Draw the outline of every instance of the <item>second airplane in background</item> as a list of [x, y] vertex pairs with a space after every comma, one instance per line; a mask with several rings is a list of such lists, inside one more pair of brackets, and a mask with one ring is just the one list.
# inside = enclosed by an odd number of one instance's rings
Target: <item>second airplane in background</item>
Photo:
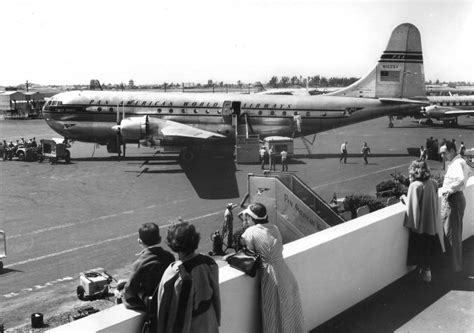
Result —
[[43, 110], [44, 119], [50, 127], [66, 139], [99, 143], [107, 146], [109, 152], [120, 153], [120, 144], [146, 141], [151, 145], [172, 146], [181, 148], [183, 160], [192, 160], [204, 146], [226, 145], [230, 147], [235, 144], [237, 135], [255, 134], [263, 138], [269, 136], [304, 136], [384, 116], [416, 111], [427, 105], [420, 34], [415, 25], [404, 23], [395, 28], [384, 52], [373, 70], [365, 77], [351, 85], [338, 91], [319, 96], [300, 96], [184, 93], [167, 93], [124, 91], [71, 91], [55, 95], [46, 104]]

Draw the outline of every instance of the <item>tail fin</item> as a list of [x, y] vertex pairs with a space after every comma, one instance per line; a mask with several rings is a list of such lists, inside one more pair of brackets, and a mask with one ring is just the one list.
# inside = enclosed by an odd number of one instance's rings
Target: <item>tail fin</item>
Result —
[[396, 27], [393, 31], [387, 46], [376, 66], [368, 75], [347, 87], [326, 95], [339, 96], [362, 97], [373, 98], [395, 98], [426, 99], [425, 82], [421, 41], [419, 30], [413, 25], [409, 23], [405, 23]]

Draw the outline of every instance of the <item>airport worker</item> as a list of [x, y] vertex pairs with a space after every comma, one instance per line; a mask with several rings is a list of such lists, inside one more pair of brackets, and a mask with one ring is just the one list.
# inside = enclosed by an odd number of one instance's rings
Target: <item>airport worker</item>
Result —
[[345, 164], [347, 161], [347, 141], [345, 141], [341, 146], [340, 150], [341, 154], [340, 159], [340, 164], [343, 159]]
[[135, 262], [133, 263], [131, 275], [123, 288], [122, 296], [122, 300], [127, 308], [144, 311], [154, 304], [149, 304], [149, 297], [154, 294], [163, 274], [166, 269], [175, 259], [173, 255], [159, 246], [161, 239], [158, 226], [154, 223], [144, 223], [139, 227], [138, 232], [139, 236], [138, 241], [139, 245], [143, 248]]
[[461, 155], [457, 154], [456, 145], [452, 142], [446, 142], [446, 149], [443, 153], [445, 160], [450, 162], [445, 173], [444, 178], [443, 185], [440, 191], [442, 196], [441, 205], [441, 216], [444, 226], [444, 231], [448, 241], [448, 254], [450, 258], [452, 268], [454, 272], [458, 273], [462, 272], [462, 239], [463, 219], [466, 202], [463, 192], [466, 186], [468, 180], [470, 169], [466, 162]]
[[248, 249], [260, 254], [262, 260], [262, 264], [259, 268], [260, 296], [260, 303], [262, 319], [262, 328], [261, 332], [268, 333], [281, 333], [285, 332], [292, 333], [305, 332], [303, 313], [301, 301], [298, 287], [298, 283], [288, 265], [286, 264], [282, 254], [283, 249], [282, 236], [277, 226], [273, 223], [269, 223], [266, 207], [260, 203], [253, 203], [246, 208], [242, 213], [244, 220], [244, 224], [248, 227], [242, 235], [242, 242]]
[[368, 164], [368, 159], [367, 159], [369, 152], [370, 154], [370, 149], [367, 144], [367, 142], [364, 142], [363, 144], [361, 153], [362, 153], [365, 164]]
[[233, 203], [228, 203], [225, 210], [224, 215], [224, 221], [222, 229], [222, 238], [224, 241], [227, 237], [227, 248], [233, 248], [233, 208], [235, 207]]
[[425, 161], [427, 158], [427, 153], [426, 148], [425, 150], [423, 146], [420, 146], [420, 155], [419, 159], [423, 161]]
[[219, 267], [211, 257], [195, 252], [198, 247], [201, 235], [196, 231], [195, 226], [186, 222], [180, 222], [169, 227], [167, 235], [167, 243], [171, 250], [178, 254], [179, 260], [171, 264], [166, 270], [160, 283], [158, 293], [157, 332], [201, 332], [218, 333], [221, 317], [221, 310], [219, 280]]
[[464, 158], [466, 148], [465, 147], [464, 143], [462, 140], [460, 146], [459, 151], [459, 155], [463, 156]]
[[276, 171], [275, 154], [275, 153], [274, 149], [273, 144], [268, 151], [269, 159], [270, 172], [273, 168], [274, 171]]
[[261, 146], [259, 152], [261, 167], [262, 171], [265, 167], [266, 162], [265, 161], [267, 153], [266, 148], [263, 146]]
[[280, 152], [282, 168], [282, 171], [288, 171], [288, 163], [287, 156], [288, 158], [288, 153], [284, 147], [281, 152]]
[[440, 160], [439, 149], [439, 144], [438, 139], [435, 139], [433, 145], [433, 154], [431, 158], [431, 159], [439, 161]]
[[37, 147], [37, 143], [35, 137], [33, 137], [31, 141], [31, 147], [36, 148]]
[[438, 193], [438, 183], [431, 176], [429, 168], [426, 161], [419, 160], [412, 162], [408, 169], [409, 175], [410, 183], [406, 197], [402, 196], [401, 200], [407, 207], [404, 226], [409, 229], [409, 237], [407, 257], [407, 266], [417, 265], [418, 273], [423, 281], [430, 282], [432, 278], [431, 267], [434, 263], [435, 256], [441, 248], [444, 252], [444, 236], [443, 227], [440, 216]]
[[8, 148], [6, 140], [3, 140], [2, 147], [2, 159], [5, 160], [7, 159], [7, 150]]
[[446, 144], [447, 140], [444, 138], [441, 143], [440, 149], [439, 152], [441, 160], [442, 160], [443, 170], [445, 170], [446, 162], [444, 153], [446, 152], [447, 148], [446, 149]]

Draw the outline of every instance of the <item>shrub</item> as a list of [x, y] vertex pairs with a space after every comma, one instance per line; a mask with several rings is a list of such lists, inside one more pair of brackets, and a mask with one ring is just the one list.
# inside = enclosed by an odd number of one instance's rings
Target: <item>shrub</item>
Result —
[[357, 212], [356, 212], [358, 208], [367, 205], [369, 208], [370, 212], [372, 212], [385, 207], [385, 203], [381, 200], [366, 194], [352, 194], [345, 197], [343, 204], [345, 210], [350, 211], [352, 218], [357, 218]]

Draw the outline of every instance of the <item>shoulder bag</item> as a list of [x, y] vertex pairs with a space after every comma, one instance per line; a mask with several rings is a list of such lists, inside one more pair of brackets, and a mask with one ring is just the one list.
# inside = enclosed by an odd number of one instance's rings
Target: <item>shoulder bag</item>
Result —
[[258, 270], [262, 263], [261, 256], [258, 254], [246, 248], [240, 250], [233, 254], [229, 255], [226, 259], [230, 266], [243, 272], [247, 275], [252, 276], [250, 277], [255, 277]]

